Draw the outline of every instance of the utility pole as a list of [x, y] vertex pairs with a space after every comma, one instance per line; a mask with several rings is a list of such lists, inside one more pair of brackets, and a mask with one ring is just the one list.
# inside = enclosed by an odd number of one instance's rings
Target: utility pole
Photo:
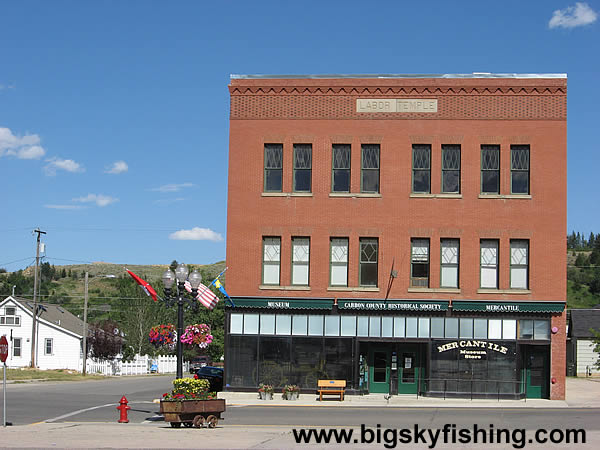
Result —
[[87, 350], [87, 318], [88, 296], [88, 272], [86, 272], [85, 275], [84, 303], [84, 316], [83, 323], [84, 321], [83, 330], [83, 366], [82, 373], [84, 377], [86, 374]]
[[35, 359], [36, 355], [36, 344], [37, 312], [37, 304], [38, 282], [39, 258], [41, 234], [46, 234], [46, 232], [42, 231], [38, 228], [32, 232], [37, 233], [36, 260], [34, 276], [34, 291], [33, 300], [34, 304], [33, 309], [33, 321], [31, 343], [31, 367], [34, 368], [36, 367]]

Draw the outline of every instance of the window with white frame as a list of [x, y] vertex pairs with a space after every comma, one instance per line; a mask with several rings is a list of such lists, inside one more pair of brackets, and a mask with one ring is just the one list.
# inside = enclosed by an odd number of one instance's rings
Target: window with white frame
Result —
[[363, 144], [361, 148], [362, 149], [361, 180], [361, 192], [366, 193], [379, 193], [380, 169], [380, 144]]
[[282, 168], [283, 166], [282, 162], [283, 158], [283, 144], [264, 144], [264, 192], [282, 192], [282, 178], [283, 172]]
[[441, 276], [440, 287], [445, 288], [458, 288], [459, 284], [459, 239], [441, 239]]
[[330, 245], [330, 286], [340, 286], [344, 287], [348, 286], [348, 238], [331, 238]]
[[292, 240], [292, 263], [291, 284], [296, 285], [309, 286], [309, 271], [310, 249], [310, 239], [305, 237], [294, 237]]
[[20, 338], [13, 338], [13, 357], [20, 357], [22, 354], [22, 339]]
[[293, 188], [294, 192], [311, 192], [312, 170], [312, 144], [294, 144], [293, 149], [294, 149], [293, 184]]
[[4, 309], [4, 315], [0, 316], [0, 325], [13, 325], [20, 326], [21, 322], [20, 321], [20, 316], [16, 315], [16, 307], [12, 306], [6, 306]]
[[263, 278], [262, 283], [265, 285], [280, 285], [280, 256], [281, 238], [277, 237], [263, 237]]
[[377, 287], [378, 283], [378, 238], [360, 238], [359, 281], [360, 286], [371, 287]]
[[45, 339], [44, 350], [44, 354], [47, 355], [52, 355], [53, 351], [53, 339], [51, 338], [47, 338]]
[[499, 240], [481, 240], [480, 263], [480, 284], [481, 288], [498, 289], [498, 254]]
[[529, 240], [511, 240], [510, 243], [511, 258], [510, 269], [510, 285], [511, 289], [529, 289], [528, 280], [529, 264], [528, 266]]
[[347, 144], [333, 144], [332, 149], [332, 192], [350, 192], [350, 175], [351, 145]]
[[413, 238], [411, 241], [411, 281], [410, 283], [411, 287], [429, 287], [429, 239]]

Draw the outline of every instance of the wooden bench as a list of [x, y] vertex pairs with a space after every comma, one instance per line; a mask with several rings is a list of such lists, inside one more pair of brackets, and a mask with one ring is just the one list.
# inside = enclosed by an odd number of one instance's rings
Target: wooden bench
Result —
[[318, 392], [320, 396], [320, 401], [322, 401], [323, 395], [339, 395], [340, 401], [344, 401], [344, 395], [346, 384], [346, 380], [318, 380]]

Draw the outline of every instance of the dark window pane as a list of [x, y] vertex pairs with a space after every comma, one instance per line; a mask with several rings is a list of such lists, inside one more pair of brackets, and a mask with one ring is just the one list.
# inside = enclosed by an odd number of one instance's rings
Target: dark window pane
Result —
[[420, 193], [430, 193], [430, 172], [422, 170], [413, 170], [413, 192]]
[[529, 194], [529, 171], [512, 171], [512, 194]]
[[499, 172], [495, 171], [482, 171], [482, 193], [499, 193]]
[[292, 361], [293, 369], [290, 379], [287, 384], [295, 384], [302, 388], [306, 388], [317, 389], [317, 380], [327, 378], [324, 368], [325, 364], [323, 349], [323, 338], [292, 337]]
[[325, 351], [325, 370], [326, 376], [321, 377], [328, 379], [345, 379], [347, 382], [347, 387], [354, 385], [354, 379], [353, 374], [354, 370], [353, 361], [354, 348], [353, 343], [353, 339], [349, 338], [325, 338], [324, 353]]
[[499, 170], [499, 165], [500, 147], [495, 145], [489, 145], [485, 146], [482, 146], [482, 153], [481, 151], [482, 158], [482, 162], [481, 166], [482, 170]]
[[427, 278], [428, 276], [428, 271], [429, 265], [427, 264], [416, 263], [412, 263], [412, 276], [416, 278]]
[[265, 191], [269, 191], [280, 192], [282, 191], [282, 169], [265, 169]]
[[227, 379], [227, 383], [233, 387], [250, 387], [255, 388], [259, 382], [257, 378], [257, 364], [258, 358], [257, 351], [258, 337], [254, 336], [230, 336], [228, 340], [228, 347], [227, 351], [228, 359], [226, 375]]
[[296, 170], [294, 178], [294, 192], [311, 192], [311, 170]]
[[371, 145], [362, 145], [362, 169], [379, 169], [379, 144], [375, 144]]
[[379, 170], [362, 170], [362, 192], [368, 192], [379, 193]]
[[350, 145], [343, 145], [337, 144], [333, 146], [333, 169], [350, 169]]
[[460, 172], [453, 170], [448, 170], [443, 172], [443, 180], [442, 193], [459, 193], [460, 191], [459, 184], [459, 180]]
[[346, 169], [337, 169], [333, 171], [333, 192], [350, 192], [350, 171]]
[[377, 286], [377, 263], [361, 263], [360, 272], [360, 286]]
[[258, 383], [270, 384], [276, 387], [282, 387], [287, 383], [292, 371], [291, 356], [291, 341], [289, 337], [282, 338], [278, 337], [260, 337], [260, 348], [258, 374]]

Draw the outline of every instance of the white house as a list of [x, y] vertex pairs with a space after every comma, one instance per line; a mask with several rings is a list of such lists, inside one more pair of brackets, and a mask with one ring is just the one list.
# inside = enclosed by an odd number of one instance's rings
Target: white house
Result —
[[600, 305], [590, 309], [571, 309], [568, 334], [567, 355], [567, 360], [573, 366], [572, 374], [578, 376], [600, 376], [600, 369], [596, 364], [600, 359], [600, 354], [594, 350], [595, 344], [594, 339], [595, 337], [591, 330], [600, 331]]
[[[83, 325], [83, 321], [78, 318], [59, 305], [43, 303], [38, 303], [38, 314], [35, 361], [38, 368], [43, 369], [67, 369], [78, 370], [81, 364]], [[9, 354], [6, 363], [9, 368], [28, 367], [31, 363], [31, 344], [33, 320], [33, 301], [10, 296], [0, 302], [0, 335], [6, 335], [9, 345]]]

